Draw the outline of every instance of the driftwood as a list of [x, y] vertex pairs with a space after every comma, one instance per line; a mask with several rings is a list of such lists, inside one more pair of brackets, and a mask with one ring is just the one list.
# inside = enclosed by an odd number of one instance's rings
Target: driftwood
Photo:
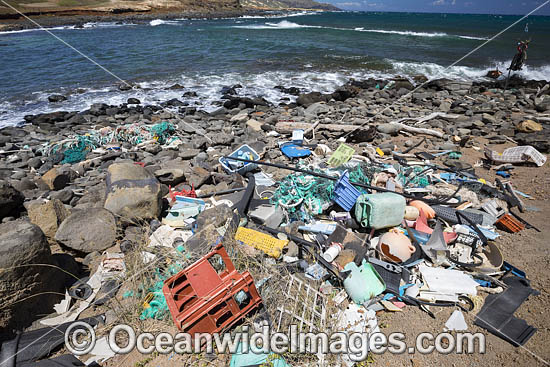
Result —
[[445, 135], [441, 132], [435, 130], [424, 128], [418, 128], [406, 125], [401, 123], [395, 122], [391, 122], [390, 124], [395, 126], [399, 128], [399, 131], [404, 131], [417, 134], [422, 134], [429, 135], [441, 138]]
[[[358, 125], [334, 124], [321, 124], [317, 122], [313, 124], [301, 122], [281, 121], [275, 125], [275, 129], [278, 133], [285, 134], [291, 134], [293, 130], [300, 129], [304, 130], [304, 134], [308, 133], [314, 129], [317, 130], [325, 130], [333, 132], [338, 132], [347, 133], [363, 128]], [[402, 118], [383, 125], [391, 125], [394, 132], [404, 131], [415, 134], [423, 134], [443, 138], [444, 134], [441, 132], [435, 130], [424, 128], [418, 128], [404, 124], [405, 121], [412, 121], [417, 124], [439, 117], [446, 119], [454, 119], [459, 117], [459, 115], [449, 114], [440, 112], [436, 112], [426, 116], [418, 118]]]
[[392, 123], [402, 123], [406, 121], [414, 121], [416, 125], [417, 124], [428, 121], [435, 118], [440, 117], [444, 119], [456, 119], [461, 116], [460, 115], [454, 114], [449, 114], [441, 112], [435, 112], [423, 117], [415, 118], [407, 117], [396, 120], [391, 122]]
[[294, 122], [282, 121], [275, 124], [275, 129], [278, 133], [285, 134], [290, 134], [294, 131], [292, 130], [301, 129], [305, 131], [309, 129], [314, 128], [317, 130], [324, 130], [334, 132], [348, 132], [353, 131], [359, 127], [358, 125], [324, 124], [313, 124], [301, 122]]

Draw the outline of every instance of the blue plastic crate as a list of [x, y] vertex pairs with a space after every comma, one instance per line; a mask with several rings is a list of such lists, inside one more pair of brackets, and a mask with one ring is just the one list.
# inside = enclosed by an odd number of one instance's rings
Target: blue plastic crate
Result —
[[349, 182], [349, 174], [347, 170], [344, 172], [336, 183], [334, 191], [332, 195], [332, 200], [336, 203], [343, 209], [348, 212], [351, 210], [361, 193]]
[[[258, 167], [258, 165], [254, 163], [249, 163], [232, 160], [228, 158], [219, 157], [219, 162], [225, 170], [229, 173], [238, 173], [242, 175]], [[260, 158], [259, 154], [255, 152], [252, 148], [245, 144], [229, 155], [231, 157], [246, 159], [251, 160], [259, 160]]]

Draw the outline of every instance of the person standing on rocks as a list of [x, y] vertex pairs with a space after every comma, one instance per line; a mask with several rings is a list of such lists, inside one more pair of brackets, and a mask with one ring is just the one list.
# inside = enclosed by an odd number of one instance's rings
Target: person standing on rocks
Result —
[[522, 70], [523, 65], [527, 58], [527, 50], [530, 40], [523, 41], [519, 40], [517, 47], [517, 53], [514, 57], [508, 70], [517, 71]]

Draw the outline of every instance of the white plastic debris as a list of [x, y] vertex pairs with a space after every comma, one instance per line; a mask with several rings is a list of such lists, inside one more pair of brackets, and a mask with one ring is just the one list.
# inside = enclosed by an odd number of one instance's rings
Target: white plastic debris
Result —
[[429, 267], [425, 265], [420, 265], [419, 268], [420, 272], [430, 291], [449, 295], [460, 294], [464, 294], [477, 295], [477, 289], [478, 283], [474, 281], [472, 277], [459, 270], [453, 270]]
[[98, 363], [106, 361], [108, 359], [112, 358], [115, 354], [111, 349], [108, 342], [107, 337], [102, 337], [96, 341], [95, 345], [89, 354], [93, 355], [83, 363], [88, 366], [95, 362]]
[[265, 186], [267, 187], [272, 186], [276, 183], [271, 178], [272, 176], [267, 174], [263, 172], [259, 172], [254, 174], [255, 182], [257, 186]]
[[[346, 309], [338, 315], [337, 329], [350, 335], [357, 333], [365, 333], [370, 336], [375, 333], [380, 333], [375, 312], [371, 310], [367, 310], [362, 306], [351, 302]], [[341, 355], [341, 366], [351, 367], [357, 362], [360, 356], [349, 353]], [[360, 349], [366, 349], [368, 352], [368, 340], [371, 338], [366, 338], [366, 345], [362, 345]]]
[[64, 299], [62, 300], [58, 303], [53, 306], [55, 311], [58, 313], [56, 314], [62, 314], [68, 311], [70, 307], [71, 298], [68, 292], [66, 290]]
[[[103, 269], [100, 263], [100, 265], [96, 271], [89, 279], [87, 283], [93, 290], [92, 294], [86, 299], [81, 301], [73, 306], [70, 310], [60, 315], [47, 319], [39, 321], [41, 324], [49, 326], [58, 325], [68, 322], [75, 321], [82, 312], [90, 306], [97, 294], [101, 286], [102, 282], [102, 275]], [[78, 307], [76, 306], [78, 303]]]
[[463, 331], [468, 329], [464, 316], [460, 310], [455, 310], [445, 324], [445, 326], [446, 330], [451, 331]]
[[515, 147], [507, 148], [501, 154], [488, 148], [485, 149], [485, 154], [487, 158], [495, 162], [504, 163], [519, 163], [531, 161], [535, 163], [538, 167], [543, 166], [547, 159], [547, 157], [540, 153], [538, 150], [531, 146], [517, 146]]
[[149, 246], [152, 247], [162, 246], [165, 247], [173, 248], [172, 244], [176, 239], [181, 238], [184, 242], [188, 240], [192, 235], [192, 231], [182, 230], [177, 230], [168, 225], [161, 225], [150, 237], [150, 242]]

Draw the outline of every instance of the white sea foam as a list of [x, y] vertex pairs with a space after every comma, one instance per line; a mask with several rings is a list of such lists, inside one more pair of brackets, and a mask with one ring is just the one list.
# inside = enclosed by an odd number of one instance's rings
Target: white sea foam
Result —
[[303, 16], [316, 15], [321, 14], [321, 12], [313, 11], [304, 11], [300, 12], [296, 12], [280, 14], [276, 14], [256, 15], [244, 15], [237, 18], [246, 19], [260, 19], [279, 18], [283, 18], [294, 17]]
[[472, 36], [456, 35], [449, 34], [442, 32], [426, 32], [404, 31], [391, 30], [371, 29], [364, 29], [363, 27], [354, 28], [355, 31], [364, 32], [377, 33], [392, 34], [396, 34], [405, 36], [426, 37], [457, 37], [465, 39], [480, 40], [486, 40], [486, 38]]
[[[371, 77], [383, 79], [399, 75], [408, 76], [423, 74], [431, 79], [446, 78], [465, 80], [481, 80], [487, 72], [498, 66], [504, 73], [511, 60], [491, 63], [485, 67], [478, 68], [463, 66], [455, 66], [447, 69], [443, 66], [433, 63], [421, 63], [386, 60], [392, 67], [383, 72], [368, 69], [352, 71], [342, 70], [331, 72], [320, 72], [314, 69], [308, 64], [304, 65], [304, 71], [273, 71], [255, 74], [247, 73], [206, 74], [202, 73], [183, 75], [178, 78], [139, 83], [140, 89], [121, 91], [115, 86], [91, 88], [80, 94], [69, 94], [67, 101], [53, 104], [47, 102], [47, 97], [52, 91], [35, 92], [26, 100], [0, 101], [0, 127], [22, 123], [24, 115], [52, 112], [61, 110], [72, 111], [88, 109], [93, 103], [121, 104], [131, 97], [139, 98], [143, 104], [157, 104], [173, 98], [188, 102], [189, 106], [211, 111], [219, 107], [216, 102], [220, 101], [222, 86], [240, 84], [244, 87], [238, 90], [240, 96], [262, 96], [276, 105], [284, 98], [294, 101], [296, 97], [284, 94], [273, 88], [278, 85], [299, 87], [303, 92], [316, 91], [326, 93], [331, 92], [351, 78], [359, 80]], [[527, 66], [517, 74], [527, 79], [550, 80], [550, 64], [539, 67]], [[165, 89], [176, 83], [187, 86], [185, 90], [171, 90]], [[199, 97], [188, 98], [181, 97], [185, 91], [196, 91]], [[65, 94], [68, 90], [58, 91]]]
[[289, 29], [312, 28], [329, 29], [343, 31], [351, 31], [386, 34], [393, 34], [405, 36], [420, 37], [456, 37], [465, 39], [480, 40], [486, 40], [486, 38], [472, 36], [458, 35], [454, 35], [441, 32], [426, 32], [404, 31], [391, 30], [373, 29], [366, 29], [363, 27], [350, 28], [330, 27], [300, 24], [284, 20], [278, 23], [267, 22], [263, 24], [254, 24], [233, 26], [233, 28], [250, 29]]
[[102, 28], [122, 27], [127, 26], [134, 26], [138, 24], [132, 23], [128, 23], [122, 22], [124, 23], [116, 22], [88, 22], [83, 25], [83, 29]]
[[[393, 60], [387, 60], [391, 62], [395, 74], [409, 75], [422, 74], [431, 79], [446, 78], [464, 80], [477, 80], [484, 77], [488, 71], [493, 70], [497, 67], [504, 73], [512, 60], [504, 61], [497, 61], [485, 67], [481, 68], [462, 66], [455, 66], [448, 68], [439, 64], [431, 63], [402, 62]], [[538, 67], [524, 66], [523, 70], [513, 73], [526, 79], [535, 80], [546, 80], [550, 81], [550, 64]]]
[[60, 27], [42, 28], [36, 28], [19, 30], [7, 31], [0, 31], [0, 35], [9, 34], [24, 33], [29, 32], [42, 31], [46, 30], [50, 31], [57, 30], [62, 30], [75, 29], [75, 26], [58, 26]]
[[32, 32], [41, 31], [48, 30], [46, 31], [69, 30], [80, 30], [85, 29], [106, 28], [119, 27], [130, 26], [134, 26], [138, 24], [132, 23], [106, 22], [88, 22], [79, 27], [74, 25], [68, 26], [61, 26], [46, 28], [36, 28], [20, 30], [8, 31], [0, 31], [0, 36], [6, 34], [12, 34]]
[[263, 24], [244, 25], [234, 26], [232, 28], [253, 29], [287, 29], [310, 28], [324, 28], [319, 26], [305, 25], [295, 23], [284, 20], [277, 23], [267, 22]]
[[156, 19], [149, 22], [150, 26], [169, 25], [173, 25], [182, 24], [176, 20], [168, 20]]

